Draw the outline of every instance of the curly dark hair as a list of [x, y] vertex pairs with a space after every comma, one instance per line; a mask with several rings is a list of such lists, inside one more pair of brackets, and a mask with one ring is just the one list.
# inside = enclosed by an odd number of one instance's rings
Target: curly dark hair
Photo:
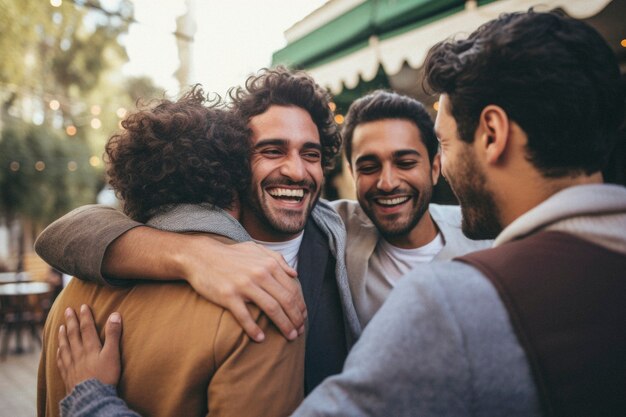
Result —
[[309, 113], [319, 132], [322, 149], [322, 166], [327, 170], [331, 169], [335, 158], [341, 147], [342, 140], [332, 112], [329, 107], [330, 97], [329, 93], [318, 85], [309, 75], [302, 71], [293, 71], [281, 66], [272, 69], [264, 68], [256, 75], [250, 76], [246, 81], [245, 86], [231, 89], [229, 95], [232, 101], [231, 105], [234, 111], [247, 122], [254, 116], [264, 113], [271, 105], [296, 106], [301, 108]]
[[438, 142], [434, 130], [434, 123], [422, 103], [413, 98], [390, 91], [376, 90], [352, 102], [348, 110], [342, 131], [345, 147], [346, 159], [351, 163], [353, 133], [356, 127], [360, 124], [385, 119], [403, 119], [412, 122], [420, 132], [422, 140], [427, 149], [430, 163], [438, 151]]
[[111, 137], [106, 145], [107, 171], [109, 182], [123, 203], [124, 212], [133, 219], [144, 222], [154, 215], [164, 205], [186, 203], [210, 203], [223, 208], [230, 208], [238, 194], [246, 192], [250, 179], [249, 157], [250, 153], [250, 132], [241, 119], [220, 107], [219, 98], [207, 104], [202, 88], [196, 86], [177, 101], [159, 100], [153, 108], [141, 110], [128, 116], [121, 124], [125, 130]]
[[547, 177], [557, 177], [584, 172], [590, 174], [603, 168], [616, 141], [624, 112], [624, 92], [615, 55], [600, 35], [590, 26], [557, 12], [539, 13], [532, 10], [504, 15], [481, 26], [466, 39], [441, 41], [430, 50], [425, 63], [425, 85], [436, 93], [444, 93], [449, 96], [450, 110], [456, 121], [461, 140], [472, 143], [482, 109], [489, 104], [499, 105], [528, 135], [527, 155], [529, 161]]

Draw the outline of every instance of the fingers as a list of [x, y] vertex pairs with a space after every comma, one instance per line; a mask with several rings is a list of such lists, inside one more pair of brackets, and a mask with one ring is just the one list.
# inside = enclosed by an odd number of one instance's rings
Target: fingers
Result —
[[89, 352], [99, 352], [102, 346], [96, 328], [91, 311], [87, 305], [83, 304], [80, 308], [80, 327], [81, 339], [82, 339], [84, 348]]
[[297, 271], [290, 266], [284, 259], [282, 255], [278, 253], [266, 248], [262, 246], [258, 246], [263, 250], [270, 256], [276, 260], [283, 271], [293, 278], [297, 278]]
[[287, 315], [278, 301], [273, 297], [261, 288], [259, 287], [249, 290], [248, 298], [262, 310], [270, 319], [288, 340], [293, 340], [298, 337], [298, 326], [294, 326], [292, 322]]
[[65, 327], [69, 344], [70, 352], [73, 354], [82, 354], [83, 346], [80, 331], [78, 320], [76, 316], [75, 311], [71, 307], [67, 307], [65, 311], [66, 326]]
[[281, 326], [276, 320], [280, 320], [280, 314], [275, 315], [259, 305], [262, 309], [281, 330], [286, 337], [293, 329], [299, 329], [298, 333], [301, 334], [304, 330], [304, 322], [307, 316], [306, 306], [299, 282], [290, 275], [286, 274], [282, 265], [288, 266], [281, 255], [268, 249], [262, 248], [282, 267], [271, 270], [272, 276], [265, 275], [263, 279], [258, 283], [260, 287], [272, 297], [278, 304], [292, 325], [290, 328]]
[[256, 342], [261, 342], [265, 339], [265, 335], [261, 329], [253, 319], [245, 303], [241, 298], [237, 300], [233, 300], [229, 305], [225, 305], [225, 308], [231, 312], [236, 320], [240, 324], [247, 335]]
[[66, 393], [71, 393], [71, 387], [67, 384], [68, 378], [68, 371], [72, 364], [72, 358], [68, 339], [65, 326], [61, 325], [59, 329], [58, 336], [59, 347], [57, 350], [57, 366], [59, 370], [66, 387]]
[[105, 327], [105, 342], [101, 354], [106, 360], [110, 360], [118, 362], [120, 361], [120, 341], [122, 330], [121, 314], [115, 312], [110, 315]]
[[[303, 326], [306, 318], [306, 308], [301, 289], [298, 281], [290, 278], [286, 281], [283, 279], [272, 277], [263, 280], [258, 284], [263, 293], [254, 296], [254, 301], [269, 317], [277, 326], [286, 337], [294, 330]], [[264, 295], [268, 295], [271, 299], [267, 299]], [[284, 317], [285, 322], [281, 321]], [[265, 304], [260, 305], [265, 301]]]

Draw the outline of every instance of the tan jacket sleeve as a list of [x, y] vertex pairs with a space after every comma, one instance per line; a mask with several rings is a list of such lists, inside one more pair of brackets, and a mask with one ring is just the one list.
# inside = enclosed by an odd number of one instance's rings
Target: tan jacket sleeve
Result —
[[257, 322], [267, 336], [263, 343], [254, 342], [246, 336], [231, 314], [225, 311], [222, 315], [216, 337], [215, 351], [217, 368], [208, 388], [208, 417], [241, 416], [277, 417], [290, 415], [304, 399], [304, 359], [305, 339], [304, 335], [291, 342], [284, 338], [264, 314], [260, 314], [257, 309]]
[[65, 273], [76, 276], [84, 280], [98, 283], [104, 285], [108, 283], [122, 285], [123, 281], [113, 280], [106, 281], [100, 272], [105, 252], [109, 245], [122, 234], [129, 230], [142, 224], [132, 220], [116, 209], [101, 205], [87, 205], [76, 209], [63, 216], [48, 226], [38, 237], [35, 243], [35, 250], [48, 264]]

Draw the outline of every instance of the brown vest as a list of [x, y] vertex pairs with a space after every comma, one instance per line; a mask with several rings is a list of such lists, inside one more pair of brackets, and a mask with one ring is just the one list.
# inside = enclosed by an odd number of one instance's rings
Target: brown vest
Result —
[[524, 239], [508, 243], [499, 247], [470, 254], [457, 259], [478, 269], [492, 282], [507, 309], [516, 334], [526, 353], [540, 397], [545, 414], [551, 416], [626, 416], [626, 256], [568, 234], [559, 232], [541, 232]]

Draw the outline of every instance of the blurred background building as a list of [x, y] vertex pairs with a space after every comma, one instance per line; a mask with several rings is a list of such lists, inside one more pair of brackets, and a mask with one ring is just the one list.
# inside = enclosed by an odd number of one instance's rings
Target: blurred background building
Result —
[[[273, 53], [273, 65], [281, 64], [306, 70], [323, 86], [329, 89], [334, 96], [337, 123], [342, 123], [344, 115], [352, 101], [376, 88], [390, 89], [416, 98], [424, 103], [434, 117], [438, 98], [424, 93], [421, 84], [424, 60], [429, 49], [437, 42], [453, 36], [466, 36], [479, 26], [505, 12], [528, 10], [531, 6], [540, 11], [559, 9], [571, 16], [591, 24], [607, 41], [618, 57], [623, 78], [626, 85], [626, 0], [384, 0], [330, 0], [286, 31], [287, 46]], [[337, 196], [354, 197], [352, 181], [346, 174], [346, 167], [340, 165], [325, 194], [332, 198]], [[625, 161], [626, 150], [623, 139], [605, 176], [609, 182], [626, 183]], [[437, 189], [435, 200], [442, 202], [455, 202], [448, 188], [443, 181]]]
[[[252, 5], [244, 0], [220, 1], [172, 0], [165, 4], [144, 0], [0, 0], [0, 52], [4, 60], [0, 68], [0, 268], [21, 269], [33, 259], [32, 240], [53, 219], [80, 205], [98, 201], [116, 204], [112, 191], [105, 186], [103, 152], [105, 142], [138, 100], [162, 97], [165, 90], [154, 82], [156, 72], [166, 72], [169, 97], [199, 81], [209, 91], [226, 92], [222, 78], [229, 87], [243, 83], [247, 74], [265, 66], [282, 64], [306, 70], [332, 93], [337, 123], [341, 123], [351, 102], [375, 88], [388, 88], [423, 101], [434, 117], [437, 97], [427, 96], [421, 88], [422, 64], [431, 45], [450, 36], [463, 36], [503, 12], [525, 10], [536, 5], [538, 10], [559, 9], [594, 26], [606, 39], [620, 60], [622, 74], [626, 74], [626, 0], [270, 0]], [[326, 198], [354, 197], [351, 180], [340, 160], [327, 182]], [[623, 140], [605, 177], [611, 182], [625, 183], [624, 161], [626, 153]], [[455, 202], [443, 180], [434, 195], [437, 202]], [[132, 52], [152, 53], [147, 61], [128, 62]], [[142, 43], [135, 42], [139, 31], [145, 32]], [[121, 69], [134, 65], [133, 76]], [[283, 34], [285, 39], [277, 41], [272, 33]]]

